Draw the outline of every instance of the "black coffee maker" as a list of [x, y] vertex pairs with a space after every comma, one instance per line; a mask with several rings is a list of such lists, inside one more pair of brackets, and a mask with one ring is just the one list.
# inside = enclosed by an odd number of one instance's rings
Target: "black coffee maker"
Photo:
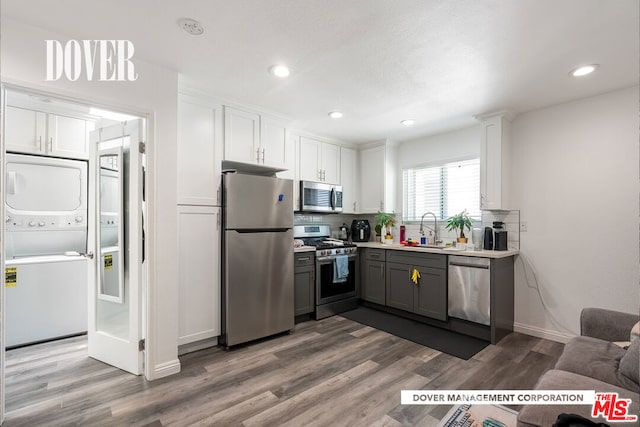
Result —
[[371, 232], [370, 225], [368, 220], [353, 220], [351, 226], [351, 238], [353, 242], [365, 242], [369, 241]]
[[501, 221], [493, 221], [494, 235], [494, 250], [499, 251], [507, 251], [507, 231], [503, 228], [505, 224]]
[[507, 231], [503, 229], [504, 225], [503, 221], [493, 221], [493, 229], [489, 227], [485, 227], [484, 232], [484, 239], [483, 248], [486, 250], [507, 251]]

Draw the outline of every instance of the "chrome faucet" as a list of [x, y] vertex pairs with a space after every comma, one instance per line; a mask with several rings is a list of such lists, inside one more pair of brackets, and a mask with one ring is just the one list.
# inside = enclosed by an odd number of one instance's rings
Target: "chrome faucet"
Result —
[[[437, 244], [439, 241], [438, 227], [437, 222], [437, 218], [435, 214], [431, 212], [428, 212], [424, 214], [423, 213], [420, 224], [420, 229], [419, 231], [422, 236], [424, 236], [424, 228], [423, 224], [424, 218], [427, 215], [432, 215], [434, 219], [434, 226], [432, 230], [433, 230], [434, 234], [434, 244]], [[426, 227], [429, 228], [431, 227]]]

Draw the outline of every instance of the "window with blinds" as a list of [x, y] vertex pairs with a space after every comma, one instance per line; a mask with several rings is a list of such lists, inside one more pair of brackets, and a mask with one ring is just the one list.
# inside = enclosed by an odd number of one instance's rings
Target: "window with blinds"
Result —
[[479, 198], [480, 171], [479, 158], [474, 159], [452, 162], [441, 165], [415, 168], [403, 170], [403, 221], [419, 221], [425, 212], [434, 212], [439, 219], [445, 219], [466, 209], [472, 218], [477, 219], [481, 218]]

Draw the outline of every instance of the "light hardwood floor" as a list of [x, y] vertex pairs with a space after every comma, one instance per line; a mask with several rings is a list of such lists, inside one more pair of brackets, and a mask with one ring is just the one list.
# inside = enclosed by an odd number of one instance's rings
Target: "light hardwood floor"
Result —
[[181, 357], [182, 369], [180, 374], [150, 382], [87, 357], [85, 336], [9, 351], [6, 356], [6, 426], [75, 425], [84, 426], [301, 426], [433, 426], [447, 413], [449, 406], [403, 406], [399, 404], [401, 389], [530, 389], [542, 373], [553, 367], [563, 348], [561, 344], [516, 333], [511, 334], [496, 345], [491, 345], [467, 361], [456, 358], [340, 317], [335, 317], [298, 324], [293, 334], [280, 336], [228, 351], [221, 348], [206, 349]]

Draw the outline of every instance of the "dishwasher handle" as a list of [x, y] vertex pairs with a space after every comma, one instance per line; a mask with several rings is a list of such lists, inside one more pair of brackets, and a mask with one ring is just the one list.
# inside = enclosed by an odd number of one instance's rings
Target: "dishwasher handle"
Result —
[[489, 265], [485, 265], [469, 264], [457, 262], [449, 262], [449, 266], [455, 266], [473, 268], [482, 269], [486, 269], [488, 270], [490, 268]]

